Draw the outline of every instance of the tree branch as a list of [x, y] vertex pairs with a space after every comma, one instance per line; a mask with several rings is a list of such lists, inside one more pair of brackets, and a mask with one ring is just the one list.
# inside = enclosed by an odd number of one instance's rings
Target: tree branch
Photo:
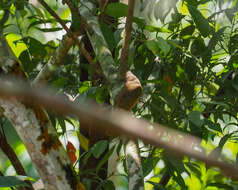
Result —
[[[122, 50], [120, 62], [119, 74], [120, 78], [125, 79], [125, 84], [124, 86], [116, 97], [115, 103], [116, 107], [118, 107], [130, 111], [134, 106], [137, 102], [142, 92], [142, 87], [138, 78], [129, 71], [128, 70], [129, 45], [130, 45], [131, 34], [132, 26], [134, 11], [135, 0], [130, 0], [128, 6], [128, 14], [126, 20], [125, 30], [124, 32]], [[144, 189], [144, 180], [139, 149], [137, 140], [126, 140], [125, 147], [125, 153], [128, 173], [129, 187], [130, 190]]]
[[[21, 163], [16, 154], [13, 150], [12, 148], [7, 141], [7, 140], [3, 132], [1, 133], [0, 131], [0, 147], [5, 154], [8, 158], [12, 164], [17, 174], [20, 175], [27, 176], [27, 175]], [[24, 187], [20, 189], [24, 190], [22, 189], [29, 190], [33, 190], [33, 188], [30, 182], [28, 181], [25, 182], [30, 186], [28, 187]]]
[[78, 39], [73, 33], [66, 25], [61, 19], [48, 5], [44, 0], [38, 0], [45, 9], [58, 21], [65, 30], [69, 36], [73, 39], [81, 52], [90, 64], [95, 68], [96, 68], [95, 70], [97, 71], [96, 63], [95, 63], [93, 59], [89, 53], [79, 41]]
[[74, 43], [74, 40], [66, 35], [65, 35], [56, 50], [53, 56], [52, 56], [48, 62], [41, 70], [32, 83], [34, 85], [46, 82], [54, 73], [62, 63], [65, 56], [68, 52]]
[[79, 21], [81, 21], [82, 27], [83, 28], [84, 28], [90, 33], [94, 32], [93, 31], [90, 25], [88, 25], [87, 21], [81, 16], [77, 8], [76, 9], [70, 0], [64, 0], [64, 1], [69, 7], [72, 12], [78, 17]]
[[134, 9], [135, 0], [129, 0], [128, 9], [128, 15], [127, 15], [125, 28], [123, 40], [122, 50], [120, 62], [120, 75], [123, 79], [125, 76], [127, 69], [128, 71], [128, 66], [129, 48], [131, 36], [132, 25], [133, 21]]
[[[224, 163], [219, 161], [213, 157], [207, 157], [203, 152], [199, 150], [200, 139], [195, 137], [163, 126], [158, 124], [152, 124], [144, 120], [134, 118], [127, 112], [121, 110], [107, 111], [95, 105], [90, 105], [85, 102], [77, 105], [71, 102], [51, 93], [46, 88], [32, 88], [25, 83], [17, 81], [11, 81], [9, 80], [4, 82], [2, 78], [0, 82], [0, 96], [6, 100], [16, 102], [11, 97], [19, 98], [24, 101], [33, 103], [43, 106], [48, 109], [53, 110], [61, 114], [75, 116], [85, 122], [91, 121], [95, 127], [125, 135], [131, 138], [141, 138], [144, 142], [149, 143], [161, 148], [164, 148], [168, 151], [178, 156], [182, 156], [186, 155], [195, 158], [204, 162], [210, 166], [217, 166], [223, 171], [226, 176], [238, 179], [238, 169], [236, 165]], [[3, 99], [1, 99], [1, 104], [3, 103]], [[30, 120], [28, 117], [26, 121]], [[12, 107], [13, 111], [14, 107]], [[5, 115], [6, 109], [4, 113]]]

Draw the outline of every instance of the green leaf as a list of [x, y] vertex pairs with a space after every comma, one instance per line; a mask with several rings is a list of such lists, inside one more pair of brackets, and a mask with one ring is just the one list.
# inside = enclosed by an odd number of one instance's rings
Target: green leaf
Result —
[[94, 145], [91, 149], [91, 151], [94, 157], [98, 159], [105, 151], [107, 149], [108, 145], [108, 141], [106, 140], [102, 140], [100, 141], [95, 144]]
[[202, 126], [204, 122], [204, 118], [200, 112], [196, 111], [191, 111], [188, 116], [188, 118], [192, 123], [198, 127], [201, 127]]
[[153, 169], [159, 160], [159, 158], [149, 157], [147, 158], [142, 159], [142, 164], [143, 172], [144, 176], [147, 176]]
[[202, 175], [200, 170], [201, 170], [200, 166], [190, 162], [186, 162], [185, 164], [199, 179], [201, 176]]
[[114, 34], [111, 28], [106, 23], [102, 22], [100, 22], [100, 27], [104, 37], [107, 43], [110, 50], [113, 51], [113, 50], [116, 46], [116, 42], [114, 38]]
[[213, 33], [211, 40], [209, 41], [208, 48], [209, 50], [213, 50], [218, 42], [222, 40], [222, 37], [225, 31], [225, 29], [228, 27], [222, 27], [222, 28], [217, 31], [218, 32]]
[[105, 11], [105, 13], [109, 16], [110, 16], [114, 18], [118, 18], [122, 17], [127, 16], [128, 8], [129, 7], [125, 4], [121, 3], [112, 3], [108, 4], [108, 5]]
[[220, 149], [221, 147], [222, 149], [225, 144], [229, 139], [232, 135], [232, 132], [231, 134], [227, 134], [223, 136], [220, 140], [219, 145]]
[[147, 181], [147, 183], [149, 183], [153, 185], [153, 187], [154, 185], [153, 190], [166, 190], [166, 188], [162, 185], [161, 184], [150, 181]]
[[23, 68], [23, 70], [27, 73], [29, 73], [33, 71], [33, 69], [38, 65], [36, 64], [31, 62], [31, 60], [29, 54], [27, 50], [25, 50], [20, 54], [19, 58], [22, 64]]
[[153, 54], [157, 56], [158, 54], [159, 56], [159, 47], [157, 41], [153, 40], [150, 40], [146, 42], [146, 45], [148, 49], [152, 51]]
[[57, 119], [64, 135], [65, 131], [66, 133], [66, 126], [65, 121], [62, 117], [58, 117]]
[[112, 181], [108, 180], [103, 184], [103, 189], [106, 190], [115, 190], [115, 187]]
[[43, 58], [45, 57], [47, 53], [45, 49], [45, 46], [39, 41], [33, 38], [29, 37], [25, 38], [23, 38], [23, 41], [28, 45], [28, 49], [31, 55], [32, 55], [37, 58]]
[[234, 190], [234, 188], [232, 186], [225, 184], [217, 182], [218, 183], [210, 183], [206, 185], [207, 187], [211, 186], [212, 187], [216, 187], [220, 190], [220, 189], [229, 190]]
[[186, 27], [181, 30], [180, 35], [183, 36], [192, 35], [195, 29], [195, 26], [194, 25], [190, 25]]
[[89, 88], [91, 85], [92, 84], [88, 81], [84, 81], [82, 85], [83, 86], [80, 86], [78, 90], [79, 94], [82, 94], [83, 92], [87, 92]]
[[167, 41], [167, 40], [162, 39], [164, 38], [159, 37], [157, 38], [160, 49], [165, 53], [163, 54], [167, 55], [168, 54], [170, 50], [170, 46]]
[[212, 27], [210, 26], [208, 21], [207, 20], [196, 7], [189, 4], [187, 4], [187, 5], [189, 12], [191, 15], [195, 23], [198, 28], [198, 29], [203, 37], [207, 37], [211, 32], [212, 31]]
[[51, 85], [56, 88], [64, 87], [67, 83], [67, 79], [68, 80], [66, 77], [62, 77], [58, 79], [53, 81]]
[[28, 30], [33, 27], [40, 24], [52, 23], [56, 23], [56, 20], [54, 19], [48, 19], [46, 20], [41, 19], [37, 20], [33, 22], [28, 26], [27, 30]]
[[146, 42], [146, 45], [148, 49], [152, 51], [154, 55], [159, 56], [160, 54], [160, 50], [162, 50], [162, 51], [165, 55], [165, 56], [169, 53], [170, 49], [170, 46], [168, 42], [162, 38], [160, 37], [159, 37], [155, 40], [150, 40]]
[[0, 176], [0, 187], [7, 187], [22, 186], [27, 186], [29, 185], [25, 182], [23, 181], [27, 179], [27, 177], [25, 176]]
[[121, 139], [120, 139], [119, 143], [118, 143], [116, 151], [118, 156], [120, 155], [121, 147], [122, 149], [123, 143]]
[[207, 126], [211, 129], [222, 133], [222, 130], [219, 124], [218, 123], [214, 123], [211, 121], [206, 119], [205, 122], [206, 125], [207, 123]]
[[41, 28], [37, 27], [35, 28], [43, 32], [54, 32], [62, 30], [62, 28], [61, 27], [53, 28]]
[[145, 28], [147, 30], [150, 32], [156, 32], [167, 33], [171, 33], [172, 31], [165, 28], [158, 27], [150, 25], [146, 25]]
[[115, 146], [113, 146], [105, 155], [100, 161], [97, 166], [96, 168], [96, 172], [97, 174], [100, 169], [107, 161], [112, 154], [115, 148]]
[[204, 39], [200, 37], [196, 38], [193, 42], [191, 46], [191, 53], [196, 56], [203, 56], [206, 52], [207, 48], [205, 44]]
[[146, 21], [143, 19], [136, 17], [134, 17], [133, 19], [133, 23], [134, 21], [140, 29], [144, 29], [146, 25]]

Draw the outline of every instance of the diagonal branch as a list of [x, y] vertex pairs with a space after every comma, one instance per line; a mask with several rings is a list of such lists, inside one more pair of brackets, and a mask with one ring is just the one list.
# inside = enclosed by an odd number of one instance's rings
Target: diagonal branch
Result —
[[[6, 137], [4, 133], [5, 132], [0, 132], [0, 148], [5, 154], [8, 158], [13, 166], [17, 174], [20, 175], [27, 176], [27, 175], [21, 163], [13, 149], [8, 142]], [[23, 187], [20, 189], [25, 190], [33, 190], [33, 188], [30, 182], [28, 181], [25, 182], [30, 186], [28, 187]]]
[[165, 148], [168, 152], [172, 152], [174, 155], [181, 156], [187, 155], [187, 156], [195, 158], [204, 162], [209, 166], [215, 166], [220, 168], [226, 176], [238, 179], [238, 166], [218, 161], [216, 157], [207, 157], [206, 154], [201, 151], [200, 143], [200, 139], [195, 137], [163, 126], [158, 124], [152, 124], [144, 120], [135, 118], [128, 113], [121, 110], [117, 110], [111, 111], [100, 108], [100, 107], [83, 102], [77, 105], [71, 102], [51, 93], [45, 88], [32, 88], [27, 84], [23, 82], [8, 80], [4, 83], [3, 78], [0, 82], [0, 92], [1, 102], [5, 99], [12, 101], [11, 97], [20, 98], [22, 101], [34, 103], [45, 107], [45, 108], [53, 110], [61, 114], [75, 116], [85, 122], [91, 121], [95, 127], [98, 127], [103, 130], [107, 130], [115, 133], [115, 131], [120, 134], [126, 135], [130, 138], [141, 138], [144, 142], [149, 143], [161, 148]]
[[77, 9], [76, 7], [75, 9], [75, 7], [70, 0], [64, 0], [64, 4], [65, 2], [69, 7], [72, 12], [76, 15], [79, 20], [80, 22], [81, 20], [82, 27], [86, 29], [89, 33], [92, 33], [93, 31], [90, 25], [88, 25], [87, 21], [82, 17]]
[[62, 20], [48, 5], [44, 0], [38, 0], [45, 9], [58, 21], [65, 30], [69, 36], [73, 39], [81, 52], [90, 64], [95, 68], [96, 72], [98, 69], [96, 68], [96, 64], [93, 59], [89, 53], [79, 41], [78, 39], [73, 33], [66, 25]]
[[68, 52], [74, 43], [74, 40], [66, 35], [65, 35], [56, 50], [54, 54], [50, 59], [48, 62], [41, 70], [32, 83], [34, 85], [48, 81], [48, 80], [54, 73], [62, 63], [65, 56]]

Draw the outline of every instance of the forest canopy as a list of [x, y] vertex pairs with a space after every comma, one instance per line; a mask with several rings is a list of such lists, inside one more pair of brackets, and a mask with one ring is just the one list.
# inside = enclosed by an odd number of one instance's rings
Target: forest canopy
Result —
[[238, 188], [238, 140], [237, 136], [238, 86], [238, 0], [78, 0], [0, 0], [0, 188], [7, 190], [12, 189], [31, 190], [35, 189], [58, 190], [88, 190], [92, 189], [167, 190], [204, 190], [229, 189], [234, 190]]

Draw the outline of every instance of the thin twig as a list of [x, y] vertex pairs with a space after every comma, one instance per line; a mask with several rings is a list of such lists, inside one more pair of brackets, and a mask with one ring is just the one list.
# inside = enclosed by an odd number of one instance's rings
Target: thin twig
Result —
[[128, 9], [128, 15], [127, 15], [125, 28], [123, 40], [122, 50], [120, 64], [120, 76], [124, 78], [127, 70], [128, 70], [128, 66], [129, 48], [131, 36], [132, 24], [133, 20], [134, 10], [135, 0], [129, 0]]
[[102, 8], [102, 12], [103, 14], [109, 2], [109, 0], [106, 0], [103, 5]]
[[73, 33], [66, 25], [62, 20], [48, 5], [44, 0], [38, 0], [45, 9], [58, 21], [65, 30], [69, 36], [73, 39], [81, 52], [87, 60], [92, 66], [96, 66], [96, 64], [93, 59], [89, 53], [79, 41], [78, 39]]
[[87, 23], [86, 20], [82, 17], [77, 9], [76, 7], [75, 9], [75, 7], [70, 0], [64, 0], [64, 2], [68, 5], [70, 9], [77, 17], [81, 23], [84, 29], [85, 28], [90, 34], [94, 31], [93, 30]]

